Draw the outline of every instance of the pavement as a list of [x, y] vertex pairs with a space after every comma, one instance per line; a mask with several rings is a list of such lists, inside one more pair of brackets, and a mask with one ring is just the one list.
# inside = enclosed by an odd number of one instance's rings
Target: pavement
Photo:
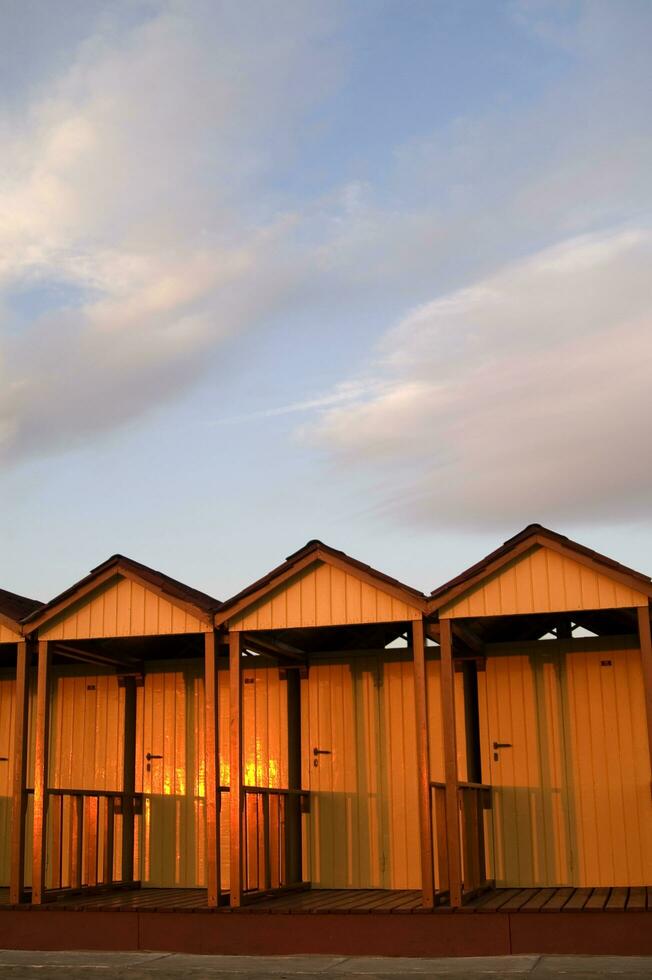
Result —
[[425, 958], [400, 958], [325, 956], [284, 956], [274, 957], [193, 955], [139, 952], [128, 953], [64, 952], [41, 952], [0, 950], [0, 978], [20, 978], [70, 980], [108, 980], [113, 977], [134, 980], [171, 980], [175, 978], [217, 978], [221, 980], [277, 980], [323, 980], [327, 977], [367, 980], [387, 980], [407, 976], [420, 980], [497, 980], [504, 977], [513, 980], [597, 980], [614, 977], [624, 980], [652, 980], [652, 957], [576, 956], [531, 955], [495, 957]]

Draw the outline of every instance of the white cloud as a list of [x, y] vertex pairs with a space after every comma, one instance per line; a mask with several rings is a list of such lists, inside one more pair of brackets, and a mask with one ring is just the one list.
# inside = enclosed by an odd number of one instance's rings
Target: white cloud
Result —
[[376, 365], [376, 383], [391, 386], [380, 395], [324, 411], [318, 423], [304, 430], [303, 436], [327, 448], [341, 464], [367, 470], [374, 504], [397, 511], [402, 518], [435, 526], [516, 525], [533, 520], [566, 521], [637, 518], [652, 515], [651, 395], [652, 347], [652, 232], [645, 226], [569, 240], [507, 267], [494, 275], [413, 310], [385, 336]]
[[0, 117], [3, 157], [0, 172], [0, 297], [57, 285], [63, 297], [45, 314], [12, 318], [11, 301], [3, 303], [0, 326], [0, 452], [6, 460], [30, 452], [55, 451], [137, 415], [178, 394], [217, 357], [222, 343], [270, 313], [292, 287], [296, 273], [287, 243], [294, 220], [267, 207], [264, 194], [254, 193], [270, 166], [292, 152], [293, 134], [305, 110], [331, 88], [338, 69], [327, 42], [333, 14], [312, 3], [260, 4], [237, 11], [231, 4], [162, 2], [150, 5], [150, 17], [136, 26], [105, 16], [60, 78], [50, 79], [22, 110]]

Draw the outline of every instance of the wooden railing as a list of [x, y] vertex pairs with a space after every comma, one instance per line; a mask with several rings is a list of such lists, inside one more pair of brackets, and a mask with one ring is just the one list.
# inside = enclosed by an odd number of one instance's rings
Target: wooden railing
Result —
[[121, 884], [134, 884], [137, 877], [134, 873], [134, 821], [142, 812], [142, 795], [109, 791], [58, 789], [49, 788], [47, 792], [48, 802], [47, 861], [46, 882], [48, 891], [76, 890]]
[[[485, 839], [484, 810], [491, 809], [491, 787], [486, 784], [462, 782], [458, 784], [458, 797], [462, 866], [463, 895], [466, 900], [487, 887], [491, 884], [487, 873]], [[437, 892], [442, 896], [449, 891], [448, 852], [446, 825], [446, 785], [440, 782], [431, 782], [431, 791], [433, 795], [433, 818], [435, 842]]]
[[301, 814], [307, 812], [309, 793], [305, 791], [263, 787], [243, 786], [243, 883], [245, 893], [261, 892], [302, 884], [301, 839]]

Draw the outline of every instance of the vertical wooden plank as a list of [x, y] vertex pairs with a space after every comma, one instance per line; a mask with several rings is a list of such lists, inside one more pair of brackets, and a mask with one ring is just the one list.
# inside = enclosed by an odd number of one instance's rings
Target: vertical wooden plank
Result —
[[218, 751], [218, 681], [217, 658], [217, 636], [213, 629], [205, 634], [205, 779], [206, 805], [206, 848], [208, 907], [218, 907], [221, 886], [220, 877], [220, 807], [218, 777], [219, 772]]
[[25, 862], [25, 830], [27, 803], [26, 785], [28, 749], [27, 741], [28, 729], [29, 683], [29, 666], [31, 654], [31, 644], [22, 639], [17, 645], [14, 733], [14, 755], [12, 809], [10, 888], [10, 903], [16, 904], [24, 900]]
[[71, 866], [70, 877], [70, 885], [73, 890], [81, 888], [82, 882], [83, 848], [83, 806], [84, 800], [82, 796], [76, 795], [71, 798], [71, 834], [70, 857]]
[[454, 675], [452, 653], [452, 620], [440, 620], [441, 688], [444, 762], [446, 791], [446, 819], [449, 866], [449, 880], [450, 902], [452, 907], [460, 907], [462, 903], [461, 850], [459, 815], [456, 734]]
[[[301, 790], [301, 706], [300, 673], [299, 669], [287, 669], [287, 702], [288, 778], [288, 788], [293, 791]], [[300, 796], [291, 794], [287, 797], [285, 815], [285, 851], [286, 865], [280, 872], [283, 883], [292, 884], [302, 881], [302, 833], [300, 803]]]
[[446, 798], [445, 789], [436, 787], [434, 791], [435, 799], [435, 823], [437, 839], [437, 853], [438, 887], [440, 892], [449, 891], [448, 868], [449, 863], [446, 827]]
[[419, 798], [422, 892], [422, 905], [427, 908], [434, 908], [434, 869], [432, 839], [432, 801], [430, 785], [427, 692], [426, 682], [424, 626], [423, 619], [412, 622], [412, 642], [413, 650], [417, 740], [418, 780]]
[[263, 793], [261, 801], [262, 809], [262, 835], [260, 843], [261, 851], [259, 858], [259, 887], [263, 887], [268, 891], [271, 887], [271, 859], [270, 836], [271, 825], [270, 818], [270, 799], [268, 793]]
[[108, 796], [106, 800], [104, 819], [103, 850], [103, 862], [102, 883], [107, 886], [113, 882], [114, 855], [115, 797]]
[[134, 878], [134, 798], [136, 779], [136, 680], [132, 677], [125, 677], [123, 681], [124, 691], [124, 730], [123, 753], [123, 790], [122, 843], [122, 866], [121, 875], [123, 882], [132, 882]]
[[49, 887], [58, 888], [62, 887], [62, 856], [63, 796], [56, 795], [49, 801], [50, 823], [50, 848], [48, 866], [50, 881]]
[[46, 837], [48, 764], [49, 742], [49, 724], [51, 665], [51, 650], [47, 640], [40, 640], [38, 644], [38, 669], [35, 734], [34, 782], [33, 823], [33, 861], [32, 884], [32, 904], [41, 904], [44, 898], [47, 842]]
[[638, 624], [644, 692], [646, 709], [648, 742], [650, 767], [652, 771], [652, 643], [649, 604], [637, 608]]
[[242, 817], [242, 694], [241, 633], [237, 631], [229, 633], [230, 685], [230, 861], [230, 903], [232, 907], [239, 907], [242, 902], [242, 840], [243, 836]]

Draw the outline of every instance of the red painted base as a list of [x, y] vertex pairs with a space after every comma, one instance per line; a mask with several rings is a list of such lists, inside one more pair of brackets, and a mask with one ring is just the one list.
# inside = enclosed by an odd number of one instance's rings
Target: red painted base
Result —
[[435, 956], [501, 955], [513, 953], [566, 953], [632, 955], [652, 955], [652, 912], [553, 913], [415, 914], [294, 914], [290, 916], [259, 912], [220, 912], [70, 911], [33, 910], [7, 910], [0, 913], [0, 948], [43, 950], [151, 950], [194, 953], [269, 955], [322, 953], [348, 955]]

